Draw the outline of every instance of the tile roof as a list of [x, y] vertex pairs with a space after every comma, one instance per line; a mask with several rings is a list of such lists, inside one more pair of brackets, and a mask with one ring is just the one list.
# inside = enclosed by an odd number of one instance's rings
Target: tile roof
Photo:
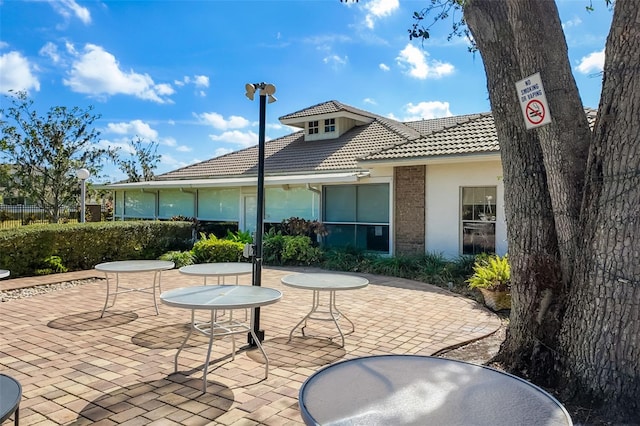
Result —
[[405, 123], [410, 126], [415, 126], [425, 133], [424, 137], [391, 147], [374, 153], [362, 160], [366, 161], [400, 159], [454, 155], [481, 153], [499, 153], [499, 146], [492, 113], [482, 113], [445, 119], [427, 120], [419, 122]]
[[[376, 120], [368, 124], [353, 128], [336, 139], [309, 141], [304, 141], [304, 132], [300, 131], [265, 143], [265, 174], [282, 174], [306, 172], [326, 172], [338, 170], [360, 170], [356, 160], [381, 150], [408, 141], [406, 134], [413, 132], [411, 128], [403, 128], [402, 123], [397, 123], [401, 126], [393, 126], [384, 120]], [[254, 146], [156, 176], [155, 180], [224, 177], [238, 175], [257, 175], [258, 146]]]
[[[407, 122], [401, 122], [349, 106], [332, 100], [280, 117], [280, 120], [301, 118], [344, 111], [368, 118], [371, 122], [352, 128], [337, 139], [305, 141], [303, 130], [265, 143], [265, 173], [271, 175], [299, 173], [319, 173], [335, 171], [361, 170], [367, 161], [383, 161], [387, 160], [489, 153], [499, 153], [499, 147], [493, 117], [490, 112]], [[258, 146], [248, 148], [155, 176], [155, 180], [198, 179], [257, 175]], [[588, 120], [592, 126], [596, 111], [587, 109]]]
[[343, 111], [346, 112], [350, 112], [364, 117], [373, 118], [378, 117], [376, 114], [346, 105], [334, 100], [324, 102], [280, 117], [279, 120], [284, 120], [296, 118], [301, 118], [339, 112]]

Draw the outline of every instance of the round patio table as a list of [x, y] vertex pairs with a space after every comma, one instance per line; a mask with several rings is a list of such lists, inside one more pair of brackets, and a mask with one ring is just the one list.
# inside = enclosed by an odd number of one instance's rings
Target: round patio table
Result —
[[0, 278], [5, 278], [9, 276], [10, 275], [10, 271], [8, 270], [0, 269]]
[[487, 367], [450, 359], [416, 355], [378, 355], [351, 359], [335, 363], [311, 375], [303, 384], [299, 392], [299, 402], [302, 419], [308, 425], [474, 425], [478, 426], [487, 425], [573, 425], [567, 410], [552, 396], [542, 389], [516, 376]]
[[[127, 260], [125, 261], [117, 261], [102, 263], [95, 266], [96, 270], [104, 272], [106, 277], [107, 291], [105, 303], [101, 315], [102, 318], [108, 305], [109, 298], [113, 295], [113, 302], [111, 306], [115, 305], [118, 294], [133, 292], [141, 292], [153, 294], [153, 300], [156, 314], [159, 314], [156, 296], [156, 288], [159, 293], [161, 290], [161, 271], [171, 269], [175, 266], [174, 262], [159, 260]], [[146, 272], [153, 272], [153, 281], [150, 286], [130, 288], [120, 288], [120, 274], [127, 273], [143, 273]], [[114, 274], [116, 279], [115, 291], [111, 292], [110, 278]]]
[[[180, 288], [162, 293], [160, 297], [162, 303], [173, 307], [191, 310], [191, 326], [182, 344], [174, 356], [174, 372], [178, 371], [178, 357], [192, 333], [195, 330], [209, 337], [208, 349], [203, 367], [203, 392], [206, 392], [207, 384], [207, 374], [214, 337], [232, 336], [232, 359], [235, 359], [235, 335], [249, 332], [265, 360], [265, 380], [268, 375], [269, 359], [254, 331], [252, 326], [254, 322], [254, 309], [250, 309], [251, 313], [249, 321], [239, 321], [233, 318], [233, 311], [227, 319], [219, 321], [216, 312], [220, 310], [230, 310], [255, 308], [275, 303], [282, 297], [282, 293], [278, 290], [265, 287], [232, 285], [221, 285], [217, 286], [200, 286]], [[195, 310], [207, 310], [211, 312], [210, 322], [196, 322], [195, 317]]]
[[[312, 307], [308, 313], [294, 326], [289, 335], [289, 342], [295, 330], [304, 323], [301, 329], [303, 336], [305, 336], [305, 330], [308, 320], [332, 321], [335, 325], [341, 338], [341, 346], [344, 347], [345, 341], [344, 334], [339, 326], [338, 319], [343, 318], [351, 324], [351, 330], [348, 334], [355, 331], [355, 326], [353, 322], [337, 308], [336, 301], [336, 291], [342, 291], [359, 289], [367, 286], [369, 282], [366, 278], [354, 275], [334, 273], [298, 273], [284, 276], [281, 281], [284, 285], [295, 288], [313, 291]], [[320, 292], [329, 292], [329, 297], [328, 304], [325, 311], [321, 308], [320, 297]]]
[[14, 420], [15, 425], [19, 425], [19, 406], [22, 393], [22, 389], [20, 383], [13, 378], [4, 374], [0, 374], [0, 425], [13, 414], [15, 413]]
[[228, 276], [236, 276], [235, 284], [238, 285], [238, 279], [240, 275], [247, 275], [252, 273], [253, 267], [252, 263], [242, 262], [218, 262], [214, 263], [206, 263], [190, 265], [179, 268], [179, 272], [186, 275], [197, 276], [204, 276], [204, 284], [207, 285], [207, 277], [217, 277], [217, 284], [225, 284], [224, 278]]

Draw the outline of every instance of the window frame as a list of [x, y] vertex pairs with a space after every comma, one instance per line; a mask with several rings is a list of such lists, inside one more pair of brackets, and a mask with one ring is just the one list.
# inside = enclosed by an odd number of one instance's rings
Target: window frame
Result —
[[[496, 253], [497, 201], [497, 186], [489, 185], [482, 186], [461, 186], [459, 196], [459, 230], [460, 252], [463, 255], [475, 255], [481, 253]], [[472, 195], [465, 193], [465, 191], [473, 191]], [[484, 193], [480, 198], [480, 192]]]
[[319, 121], [317, 120], [311, 120], [313, 121], [308, 121], [308, 135], [312, 135], [320, 133], [319, 132]]
[[[328, 230], [334, 228], [353, 234], [349, 238], [353, 240], [348, 244], [374, 253], [385, 254], [391, 254], [391, 219], [389, 194], [391, 190], [391, 185], [387, 183], [374, 183], [370, 184], [338, 185], [327, 185], [323, 186], [322, 200], [322, 220]], [[354, 216], [350, 218], [327, 220], [327, 206], [331, 207], [331, 204], [327, 202], [327, 188], [354, 189], [353, 203], [353, 212]], [[370, 188], [377, 185], [386, 187], [387, 192], [384, 198], [387, 210], [380, 221], [375, 220], [371, 221], [367, 214], [361, 215], [358, 212], [363, 205], [359, 197], [366, 197], [368, 195], [365, 190], [360, 194], [359, 188], [364, 187]], [[323, 239], [323, 243], [330, 245], [331, 236], [329, 235]], [[379, 238], [386, 239], [384, 243], [379, 242]], [[357, 243], [365, 241], [364, 247]], [[379, 249], [382, 245], [386, 246], [384, 250]], [[338, 238], [339, 241], [344, 238]]]
[[333, 133], [336, 131], [336, 127], [335, 118], [331, 118], [329, 119], [325, 119], [324, 122], [324, 133]]

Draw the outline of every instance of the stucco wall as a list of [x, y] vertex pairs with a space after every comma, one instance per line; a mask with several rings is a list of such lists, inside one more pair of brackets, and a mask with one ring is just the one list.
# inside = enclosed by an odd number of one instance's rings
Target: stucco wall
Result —
[[506, 234], [506, 227], [504, 211], [504, 194], [501, 163], [497, 161], [484, 161], [480, 162], [457, 164], [442, 164], [428, 165], [426, 169], [426, 252], [439, 252], [448, 258], [454, 258], [461, 254], [460, 241], [461, 226], [460, 219], [460, 187], [497, 186], [496, 245], [496, 252], [501, 255], [505, 254], [507, 249]]

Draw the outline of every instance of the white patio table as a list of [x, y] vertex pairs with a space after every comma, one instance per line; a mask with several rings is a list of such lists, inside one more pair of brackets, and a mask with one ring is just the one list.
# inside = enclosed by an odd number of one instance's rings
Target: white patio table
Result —
[[303, 384], [299, 392], [299, 403], [302, 419], [308, 425], [473, 425], [477, 426], [520, 425], [571, 426], [572, 421], [566, 409], [551, 395], [542, 389], [520, 378], [488, 367], [445, 358], [415, 355], [379, 355], [351, 359], [333, 364], [312, 374]]
[[[311, 310], [297, 323], [291, 331], [289, 337], [289, 342], [292, 338], [293, 332], [304, 323], [301, 332], [305, 337], [305, 329], [308, 319], [324, 321], [332, 321], [335, 325], [339, 333], [342, 342], [341, 346], [344, 347], [345, 340], [344, 335], [338, 323], [339, 318], [343, 318], [351, 324], [352, 330], [348, 334], [355, 331], [355, 326], [353, 322], [336, 307], [336, 292], [364, 288], [370, 283], [367, 279], [359, 276], [333, 273], [298, 273], [284, 276], [281, 281], [284, 285], [295, 288], [313, 291], [313, 297]], [[320, 292], [329, 292], [329, 297], [327, 309], [322, 311], [320, 301]]]
[[[169, 261], [155, 260], [128, 260], [126, 261], [118, 261], [102, 263], [95, 266], [96, 270], [104, 272], [106, 277], [107, 287], [107, 291], [105, 303], [101, 314], [101, 318], [103, 317], [109, 302], [109, 298], [113, 295], [113, 302], [111, 306], [115, 305], [118, 294], [133, 292], [143, 292], [153, 294], [153, 300], [156, 314], [159, 314], [156, 296], [156, 287], [159, 294], [161, 291], [161, 271], [171, 269], [175, 266], [173, 262]], [[144, 273], [147, 272], [153, 272], [153, 281], [150, 286], [131, 288], [120, 288], [120, 275], [124, 273]], [[111, 292], [111, 277], [115, 276], [116, 282], [115, 287], [115, 291]]]
[[235, 284], [238, 285], [238, 279], [240, 275], [247, 275], [252, 273], [253, 267], [252, 263], [242, 262], [219, 262], [215, 263], [206, 263], [190, 265], [179, 268], [179, 272], [186, 275], [197, 276], [204, 276], [204, 284], [207, 285], [207, 277], [217, 277], [217, 285], [225, 284], [224, 278], [228, 276], [235, 276]]
[[[235, 335], [249, 332], [265, 359], [265, 379], [268, 375], [269, 361], [267, 355], [253, 329], [254, 315], [254, 309], [249, 309], [276, 303], [283, 296], [280, 291], [266, 287], [233, 285], [221, 285], [217, 286], [200, 286], [180, 288], [162, 293], [160, 297], [162, 303], [174, 307], [191, 310], [191, 327], [182, 344], [174, 356], [174, 372], [178, 371], [178, 357], [194, 330], [210, 337], [205, 362], [203, 366], [203, 392], [206, 392], [207, 384], [207, 374], [214, 337], [232, 336], [232, 359], [235, 359]], [[232, 316], [235, 309], [251, 310], [249, 323], [236, 320]], [[209, 310], [211, 315], [209, 322], [195, 322], [195, 310]], [[231, 310], [228, 319], [217, 321], [217, 310]]]

